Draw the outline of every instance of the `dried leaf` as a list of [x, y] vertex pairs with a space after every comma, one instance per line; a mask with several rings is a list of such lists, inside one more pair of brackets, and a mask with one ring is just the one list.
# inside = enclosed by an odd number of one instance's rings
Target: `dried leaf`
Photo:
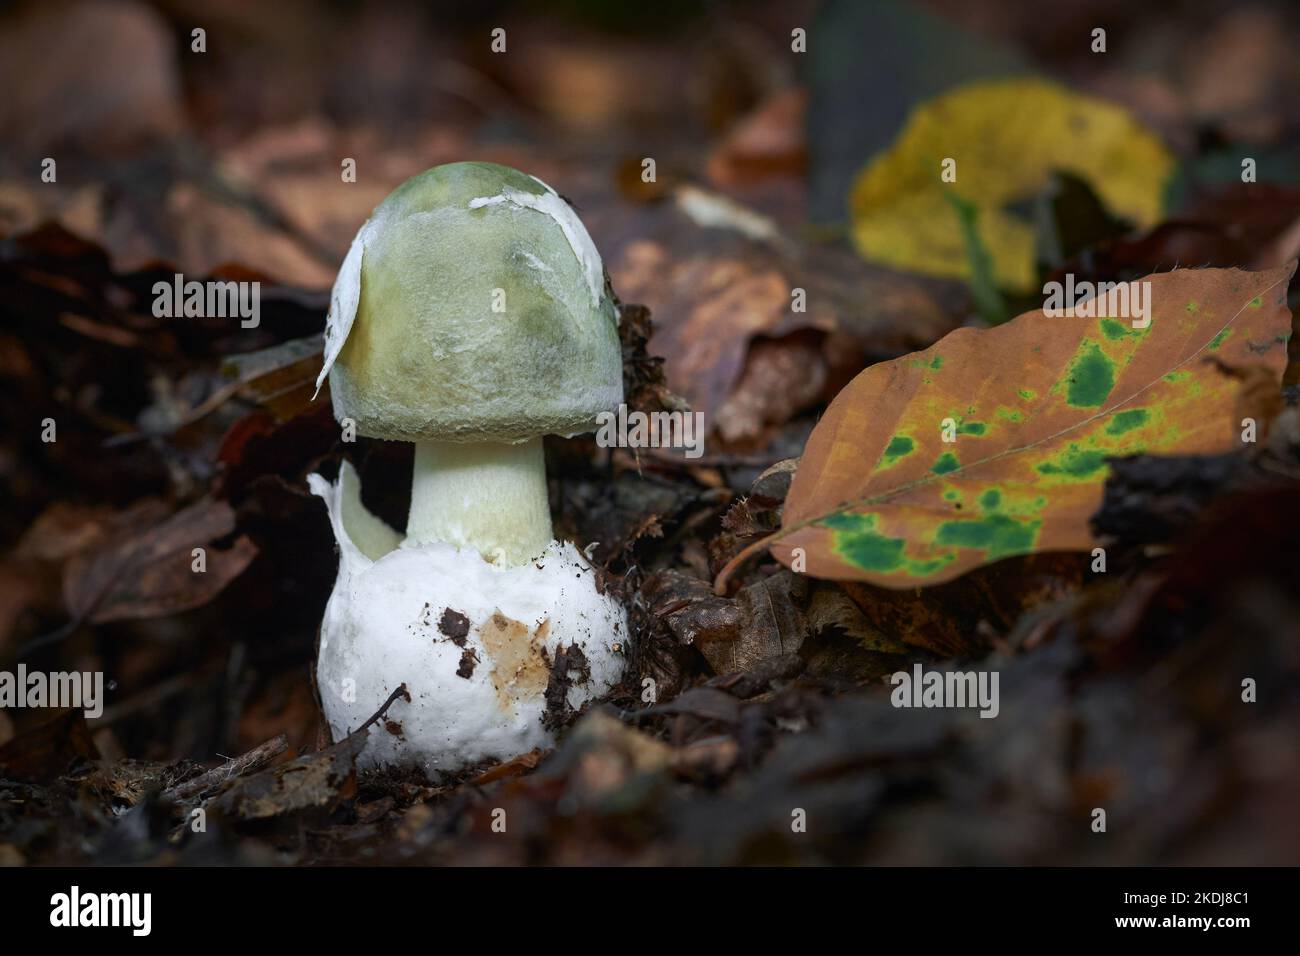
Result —
[[44, 781], [53, 779], [67, 772], [74, 762], [81, 760], [97, 760], [99, 755], [86, 723], [84, 712], [80, 710], [66, 710], [18, 735], [0, 747], [0, 775], [16, 779]]
[[731, 395], [717, 412], [716, 427], [720, 438], [729, 443], [758, 440], [766, 426], [786, 424], [799, 413], [818, 403], [828, 378], [828, 372], [818, 335], [803, 330], [779, 340], [760, 339], [751, 345], [743, 374]]
[[[72, 618], [97, 623], [125, 619], [161, 616], [195, 608], [207, 603], [248, 566], [258, 550], [248, 537], [240, 535], [228, 549], [214, 548], [211, 543], [232, 533], [235, 525], [235, 514], [227, 503], [205, 499], [160, 522], [156, 504], [148, 501], [124, 513], [121, 530], [112, 542], [95, 552], [73, 558], [64, 571], [64, 599]], [[205, 571], [194, 571], [193, 548], [205, 548]], [[137, 527], [142, 524], [148, 528], [142, 532]]]
[[284, 342], [262, 350], [227, 357], [223, 365], [223, 373], [237, 380], [241, 395], [257, 402], [281, 422], [311, 409], [315, 390], [315, 379], [321, 367], [323, 340], [319, 334]]
[[742, 623], [734, 637], [698, 634], [694, 642], [716, 674], [753, 671], [766, 661], [797, 653], [806, 638], [809, 627], [791, 592], [803, 582], [785, 571], [763, 578], [741, 590], [736, 596], [736, 605], [742, 615]]
[[147, 5], [132, 3], [105, 4], [79, 2], [60, 6], [30, 5], [8, 7], [0, 34], [0, 81], [7, 92], [0, 106], [0, 132], [8, 151], [28, 153], [77, 146], [98, 151], [125, 151], [142, 143], [174, 137], [184, 128], [175, 43], [166, 17]]
[[[655, 333], [650, 349], [664, 358], [669, 387], [683, 396], [693, 410], [703, 412], [710, 428], [743, 373], [750, 344], [757, 336], [780, 337], [802, 329], [845, 336], [838, 348], [861, 352], [864, 344], [877, 354], [897, 354], [934, 340], [955, 325], [946, 290], [932, 288], [936, 283], [865, 267], [851, 251], [819, 247], [804, 252], [752, 241], [732, 230], [681, 228], [678, 222], [676, 231], [661, 238], [631, 240], [620, 254], [608, 260], [612, 283], [624, 299], [646, 303], [655, 316]], [[806, 290], [806, 313], [792, 310], [792, 289]], [[864, 365], [860, 354], [846, 356], [850, 375]]]
[[[993, 329], [959, 329], [925, 351], [874, 366], [860, 375], [836, 398], [809, 440], [783, 514], [783, 537], [772, 544], [775, 556], [790, 566], [793, 548], [802, 548], [813, 576], [863, 581], [894, 588], [908, 588], [950, 580], [973, 568], [1011, 555], [1090, 548], [1088, 520], [1100, 504], [1108, 457], [1135, 454], [1211, 454], [1240, 447], [1240, 428], [1232, 415], [1242, 382], [1221, 373], [1210, 357], [1232, 366], [1263, 365], [1280, 381], [1291, 324], [1284, 296], [1295, 265], [1261, 274], [1229, 270], [1182, 271], [1149, 277], [1150, 324], [1144, 329], [1110, 318], [1055, 318], [1038, 311]], [[955, 441], [943, 441], [943, 423], [950, 418]]]
[[723, 186], [773, 175], [797, 175], [803, 172], [807, 158], [805, 126], [808, 100], [807, 91], [799, 86], [779, 91], [771, 96], [733, 128], [709, 158], [708, 167], [710, 178], [716, 183]]
[[668, 745], [629, 726], [606, 711], [594, 710], [580, 720], [544, 772], [545, 778], [564, 778], [566, 797], [575, 804], [590, 805], [611, 797], [638, 777], [657, 776], [668, 768], [675, 754]]
[[366, 733], [353, 733], [326, 749], [237, 780], [217, 801], [219, 808], [242, 820], [260, 820], [304, 811], [332, 809], [356, 793], [356, 758], [366, 743]]

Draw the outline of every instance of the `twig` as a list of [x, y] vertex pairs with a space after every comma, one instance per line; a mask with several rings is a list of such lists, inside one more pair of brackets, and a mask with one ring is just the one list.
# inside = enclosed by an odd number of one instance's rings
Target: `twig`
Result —
[[768, 548], [771, 544], [790, 533], [811, 522], [805, 522], [799, 525], [768, 534], [748, 545], [730, 559], [717, 575], [714, 585], [714, 594], [720, 596], [728, 596], [731, 585], [730, 579], [737, 569]]
[[243, 754], [234, 758], [191, 779], [180, 783], [165, 791], [164, 795], [176, 801], [184, 801], [198, 796], [208, 790], [217, 788], [234, 778], [260, 769], [289, 748], [287, 736], [282, 733]]
[[405, 698], [409, 703], [410, 699], [409, 692], [405, 683], [402, 683], [398, 688], [393, 691], [383, 705], [364, 723], [353, 732], [353, 734], [363, 731], [383, 717], [387, 710], [399, 696]]

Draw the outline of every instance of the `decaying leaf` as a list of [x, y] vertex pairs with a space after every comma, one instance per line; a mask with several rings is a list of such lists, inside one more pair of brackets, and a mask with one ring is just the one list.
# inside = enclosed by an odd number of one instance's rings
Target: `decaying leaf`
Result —
[[774, 555], [790, 566], [796, 547], [814, 576], [903, 588], [948, 581], [977, 566], [1016, 554], [1090, 548], [1088, 520], [1100, 504], [1108, 457], [1135, 454], [1212, 454], [1241, 447], [1241, 426], [1232, 416], [1242, 384], [1218, 366], [1265, 366], [1278, 381], [1285, 366], [1291, 319], [1284, 300], [1294, 265], [1260, 274], [1231, 270], [1185, 270], [1148, 277], [1149, 326], [1112, 318], [1054, 317], [1034, 311], [993, 329], [959, 329], [924, 351], [870, 367], [838, 395], [810, 438], [785, 506], [781, 536], [771, 544]]
[[56, 715], [8, 741], [0, 749], [0, 777], [24, 780], [49, 780], [67, 772], [76, 761], [98, 760], [99, 754], [88, 729], [83, 711], [70, 709], [59, 711]]
[[322, 362], [322, 339], [318, 334], [281, 343], [259, 351], [230, 356], [223, 365], [223, 373], [236, 380], [239, 392], [268, 410], [280, 422], [310, 409], [314, 394], [314, 381]]
[[[907, 270], [948, 277], [970, 277], [971, 270], [955, 200], [975, 210], [975, 231], [991, 258], [997, 284], [1024, 292], [1035, 279], [1035, 233], [1031, 211], [1012, 211], [1015, 206], [1032, 203], [1059, 170], [1085, 180], [1111, 212], [1144, 227], [1154, 225], [1161, 211], [1162, 191], [1175, 163], [1165, 147], [1118, 106], [1034, 78], [973, 83], [940, 96], [915, 110], [892, 147], [872, 160], [855, 181], [850, 200], [854, 240], [864, 258]], [[951, 181], [944, 181], [944, 164], [951, 160]]]
[[567, 796], [577, 805], [591, 805], [613, 796], [638, 777], [653, 777], [668, 768], [674, 756], [673, 749], [664, 743], [637, 731], [604, 710], [594, 710], [581, 719], [546, 771], [548, 777], [564, 781]]
[[774, 93], [749, 115], [737, 124], [710, 157], [708, 165], [710, 178], [721, 186], [776, 174], [801, 174], [806, 163], [807, 157], [805, 126], [808, 100], [808, 92], [799, 86]]
[[656, 574], [645, 586], [653, 613], [662, 620], [681, 645], [697, 647], [717, 675], [753, 669], [763, 662], [797, 652], [807, 636], [808, 625], [801, 608], [806, 581], [798, 576], [781, 572], [758, 581], [741, 590], [734, 599], [714, 595], [707, 583], [683, 572], [668, 570]]
[[57, 7], [30, 5], [7, 7], [0, 35], [0, 76], [7, 93], [0, 108], [0, 132], [6, 143], [6, 152], [29, 152], [76, 146], [123, 153], [140, 144], [175, 137], [185, 128], [176, 45], [164, 15], [147, 5], [75, 2]]
[[238, 780], [217, 802], [220, 808], [241, 820], [259, 820], [297, 812], [332, 808], [346, 798], [354, 795], [356, 788], [356, 758], [366, 743], [366, 733], [353, 733], [326, 749]]
[[[743, 373], [750, 341], [759, 336], [778, 338], [802, 329], [844, 336], [838, 347], [844, 352], [868, 342], [876, 353], [896, 354], [933, 340], [954, 326], [953, 310], [942, 306], [952, 297], [947, 290], [933, 290], [934, 281], [899, 276], [879, 269], [866, 269], [851, 251], [822, 248], [796, 255], [785, 249], [748, 239], [732, 229], [679, 229], [662, 240], [640, 239], [628, 243], [620, 255], [608, 259], [612, 283], [624, 299], [646, 303], [656, 318], [656, 331], [649, 350], [664, 357], [667, 385], [684, 397], [693, 410], [703, 412], [710, 427]], [[792, 311], [792, 290], [805, 290], [807, 311]]]
[[1246, 451], [1218, 455], [1168, 456], [1134, 456], [1112, 460], [1101, 507], [1090, 522], [1096, 535], [1108, 545], [1122, 548], [1135, 545], [1167, 544], [1187, 535], [1199, 521], [1213, 515], [1221, 498], [1231, 501], [1245, 494], [1262, 494], [1300, 477], [1300, 408], [1290, 407], [1277, 416], [1267, 442], [1261, 441]]
[[[250, 537], [240, 534], [230, 548], [218, 549], [212, 543], [235, 531], [235, 515], [228, 503], [204, 499], [163, 520], [156, 502], [146, 501], [123, 513], [119, 531], [104, 548], [72, 558], [64, 571], [64, 599], [72, 618], [97, 623], [116, 620], [159, 616], [199, 607], [211, 600], [249, 565], [258, 552]], [[196, 570], [195, 548], [203, 548], [202, 571]]]

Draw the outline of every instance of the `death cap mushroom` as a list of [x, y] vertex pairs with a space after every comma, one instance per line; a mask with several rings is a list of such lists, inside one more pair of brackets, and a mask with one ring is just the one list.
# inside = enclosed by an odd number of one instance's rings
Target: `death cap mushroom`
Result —
[[544, 434], [573, 435], [594, 429], [597, 413], [617, 407], [623, 396], [617, 312], [605, 285], [603, 265], [589, 234], [568, 203], [542, 181], [503, 165], [462, 161], [436, 167], [407, 180], [382, 202], [356, 237], [336, 283], [326, 337], [326, 358], [318, 386], [328, 373], [336, 418], [353, 420], [360, 435], [390, 440], [460, 442], [518, 442]]

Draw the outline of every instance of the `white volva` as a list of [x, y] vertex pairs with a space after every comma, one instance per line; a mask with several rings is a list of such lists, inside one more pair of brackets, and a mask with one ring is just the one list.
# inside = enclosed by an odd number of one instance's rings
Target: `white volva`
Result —
[[623, 665], [627, 622], [620, 604], [595, 589], [592, 568], [572, 544], [553, 541], [534, 561], [513, 568], [487, 562], [475, 552], [440, 542], [417, 547], [397, 547], [398, 534], [363, 508], [356, 471], [345, 461], [334, 485], [315, 474], [309, 478], [312, 491], [325, 500], [340, 553], [340, 571], [321, 626], [317, 675], [320, 697], [335, 740], [364, 723], [400, 684], [406, 684], [412, 700], [395, 700], [384, 721], [371, 727], [362, 765], [414, 764], [429, 772], [453, 770], [489, 758], [506, 759], [550, 743], [553, 737], [543, 721], [547, 705], [545, 694], [561, 649], [568, 663], [564, 700], [575, 710], [616, 683]]

